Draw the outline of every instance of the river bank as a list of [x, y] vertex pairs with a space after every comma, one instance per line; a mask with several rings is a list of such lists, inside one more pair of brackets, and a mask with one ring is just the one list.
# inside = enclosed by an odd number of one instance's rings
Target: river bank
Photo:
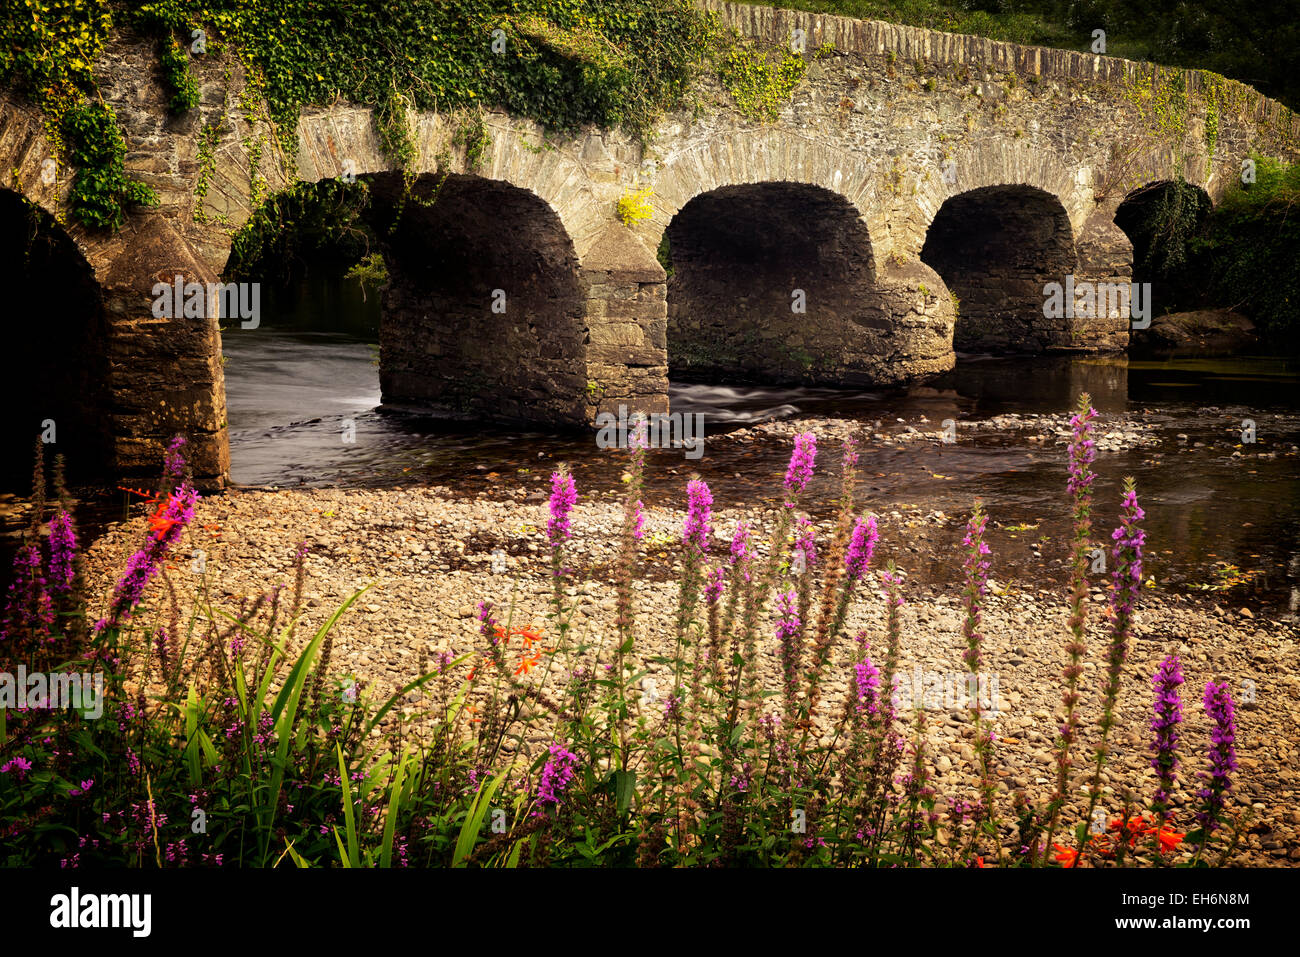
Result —
[[[473, 608], [481, 598], [514, 608], [514, 621], [544, 625], [549, 582], [545, 529], [546, 471], [467, 494], [440, 487], [232, 491], [200, 502], [186, 548], [203, 552], [207, 587], [214, 605], [229, 610], [291, 577], [296, 542], [309, 545], [303, 629], [308, 634], [359, 586], [372, 586], [337, 626], [332, 669], [381, 699], [417, 676], [441, 652], [465, 653], [481, 642]], [[1112, 760], [1105, 774], [1108, 811], [1117, 812], [1123, 787], [1149, 797], [1155, 785], [1147, 751], [1151, 674], [1165, 653], [1179, 652], [1185, 673], [1184, 776], [1202, 767], [1209, 731], [1199, 695], [1208, 679], [1227, 679], [1238, 702], [1238, 777], [1232, 793], [1236, 806], [1255, 815], [1241, 861], [1261, 866], [1300, 862], [1300, 678], [1296, 667], [1300, 638], [1294, 620], [1156, 587], [1144, 588], [1128, 660]], [[1017, 789], [1042, 798], [1050, 789], [1053, 717], [1059, 698], [1065, 611], [1062, 591], [1049, 583], [1061, 574], [1061, 538], [1026, 548], [1015, 526], [991, 527], [994, 588], [986, 613], [986, 667], [998, 684], [999, 787], [1006, 799]], [[949, 580], [965, 516], [921, 504], [879, 512], [882, 534], [876, 565], [893, 558], [907, 574], [902, 674], [961, 672], [960, 596]], [[613, 618], [611, 574], [621, 513], [616, 491], [580, 488], [570, 563], [578, 569], [576, 626], [594, 639], [609, 637]], [[683, 511], [668, 505], [649, 506], [642, 556], [645, 566], [635, 591], [639, 628], [636, 655], [647, 658], [668, 652], [677, 591], [674, 574]], [[970, 722], [961, 710], [938, 710], [930, 725], [940, 795], [963, 795], [971, 783]], [[126, 557], [142, 540], [144, 522], [112, 525], [85, 558], [93, 612], [105, 601]], [[1098, 710], [1104, 594], [1099, 580], [1093, 594], [1092, 639], [1084, 677], [1084, 748], [1092, 743]], [[874, 643], [883, 635], [883, 602], [870, 581], [852, 610], [848, 630], [865, 629]], [[761, 517], [751, 509], [724, 506], [715, 511], [716, 553], [722, 553], [738, 519]], [[186, 611], [201, 582], [191, 561], [181, 559], [169, 573]], [[1188, 823], [1195, 785], [1184, 778], [1174, 800], [1180, 826]], [[774, 641], [760, 647], [768, 685], [777, 688]], [[836, 700], [848, 690], [843, 666], [828, 691]], [[822, 519], [817, 532], [828, 539], [830, 522]], [[653, 476], [652, 485], [682, 482]]]

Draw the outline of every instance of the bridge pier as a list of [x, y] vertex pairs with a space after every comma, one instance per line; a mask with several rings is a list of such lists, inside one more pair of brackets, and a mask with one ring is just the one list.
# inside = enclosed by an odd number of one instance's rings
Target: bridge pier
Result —
[[160, 318], [154, 315], [154, 286], [159, 283], [172, 284], [178, 274], [187, 282], [212, 283], [220, 279], [189, 247], [161, 215], [134, 217], [113, 249], [116, 254], [97, 268], [107, 323], [107, 428], [111, 437], [112, 469], [117, 475], [153, 478], [161, 466], [161, 450], [176, 433], [187, 437], [186, 458], [197, 486], [207, 489], [222, 487], [230, 467], [219, 323], [217, 316]]
[[[1114, 221], [1116, 204], [1108, 204], [1098, 208], [1085, 222], [1077, 237], [1078, 265], [1075, 283], [1118, 284], [1127, 288], [1132, 281], [1133, 247], [1128, 237]], [[1127, 349], [1130, 338], [1130, 311], [1122, 306], [1113, 314], [1077, 314], [1070, 322], [1071, 345], [1075, 348], [1091, 351], [1115, 351]], [[1143, 297], [1143, 308], [1150, 308], [1149, 297]]]
[[591, 424], [601, 412], [619, 413], [619, 405], [648, 414], [668, 411], [668, 389], [666, 273], [656, 258], [632, 232], [620, 224], [611, 224], [584, 258], [581, 269], [588, 339], [585, 420]]

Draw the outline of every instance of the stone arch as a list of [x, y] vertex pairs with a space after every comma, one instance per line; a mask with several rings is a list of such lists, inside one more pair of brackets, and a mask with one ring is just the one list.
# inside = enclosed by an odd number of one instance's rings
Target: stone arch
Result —
[[1021, 185], [995, 185], [966, 190], [947, 199], [932, 220], [919, 258], [938, 273], [959, 301], [953, 347], [960, 351], [1031, 352], [1070, 347], [1070, 327], [1066, 319], [1048, 319], [1043, 316], [1044, 286], [1053, 282], [1061, 283], [1076, 270], [1078, 259], [1068, 213], [1055, 195], [1036, 187]]
[[10, 490], [24, 491], [30, 488], [32, 446], [39, 434], [54, 440], [46, 448], [46, 457], [64, 454], [70, 478], [79, 481], [103, 478], [112, 459], [110, 357], [104, 346], [109, 334], [102, 293], [89, 263], [67, 232], [44, 210], [29, 203], [13, 191], [0, 189], [0, 284], [6, 291], [7, 318], [0, 384], [0, 432], [6, 453], [3, 485]]
[[[42, 118], [35, 108], [10, 96], [0, 95], [0, 187], [9, 189], [52, 217], [57, 218], [62, 211], [62, 204], [70, 187], [67, 169], [57, 170], [58, 177], [50, 182], [44, 174], [46, 161], [53, 158], [53, 152], [49, 147]], [[80, 246], [80, 239], [75, 230], [68, 234]]]
[[953, 198], [975, 190], [996, 187], [1028, 187], [1051, 196], [1065, 213], [1072, 229], [1076, 234], [1095, 207], [1092, 171], [1074, 169], [1065, 164], [1056, 150], [1032, 145], [1023, 138], [1001, 138], [985, 137], [974, 147], [956, 152], [918, 182], [916, 204], [919, 211], [919, 231], [913, 236], [906, 237], [911, 255], [919, 252], [926, 239], [929, 228], [942, 207]]
[[[468, 163], [463, 146], [455, 141], [466, 119], [459, 114], [411, 113], [410, 118], [416, 156], [403, 171], [412, 178], [447, 173], [478, 176], [525, 189], [550, 208], [565, 229], [579, 258], [585, 256], [609, 224], [609, 212], [595, 199], [586, 169], [567, 151], [547, 147], [545, 132], [537, 123], [497, 112], [484, 114], [484, 123], [490, 142], [474, 164]], [[400, 172], [381, 148], [371, 108], [337, 107], [303, 111], [298, 124], [299, 149], [294, 177], [307, 182], [344, 175], [346, 160], [355, 176]]]
[[724, 186], [699, 194], [684, 205], [665, 230], [673, 269], [668, 281], [668, 362], [673, 375], [688, 377], [721, 377], [729, 380], [858, 383], [875, 381], [881, 356], [888, 352], [881, 340], [886, 331], [873, 310], [878, 297], [870, 236], [856, 208], [840, 195], [820, 187], [786, 182]]
[[[396, 229], [384, 240], [390, 280], [384, 294], [380, 334], [380, 382], [385, 405], [432, 407], [445, 414], [499, 420], [580, 424], [586, 420], [587, 348], [586, 297], [573, 244], [556, 210], [534, 193], [503, 181], [453, 173], [447, 177], [417, 176]], [[403, 189], [398, 175], [374, 177], [375, 199], [381, 206], [398, 202]]]
[[[665, 230], [676, 215], [697, 196], [724, 188], [770, 183], [779, 183], [813, 187], [839, 196], [864, 219], [864, 228], [871, 232], [867, 214], [879, 206], [880, 164], [865, 156], [825, 145], [793, 132], [774, 127], [712, 132], [687, 148], [667, 155], [658, 163], [652, 182], [651, 218], [638, 226], [638, 232], [650, 248], [656, 248]], [[874, 245], [871, 251], [872, 269], [882, 268]]]
[[[1153, 181], [1127, 191], [1115, 208], [1112, 220], [1113, 226], [1122, 232], [1129, 242], [1131, 250], [1129, 261], [1133, 283], [1152, 282], [1153, 316], [1167, 311], [1159, 305], [1169, 302], [1175, 292], [1167, 282], [1153, 274], [1148, 261], [1151, 248], [1151, 237], [1143, 231], [1142, 224], [1159, 203], [1172, 196], [1172, 192], [1177, 186], [1177, 180], [1171, 178]], [[1212, 198], [1203, 186], [1188, 183], [1195, 190], [1196, 214], [1198, 224], [1213, 206]], [[1176, 269], [1178, 265], [1166, 263]]]

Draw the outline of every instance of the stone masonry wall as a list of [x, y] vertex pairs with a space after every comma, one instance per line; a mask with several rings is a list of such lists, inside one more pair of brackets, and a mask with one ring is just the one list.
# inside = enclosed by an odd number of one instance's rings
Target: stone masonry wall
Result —
[[[537, 199], [520, 239], [546, 227], [569, 243], [567, 256], [512, 261], [539, 284], [520, 295], [549, 301], [534, 329], [438, 322], [433, 317], [463, 318], [454, 283], [439, 292], [400, 249], [390, 301], [395, 331], [408, 319], [432, 351], [420, 356], [390, 337], [392, 389], [422, 394], [488, 358], [510, 372], [488, 383], [478, 401], [541, 421], [580, 421], [624, 398], [654, 410], [667, 402], [670, 296], [652, 252], [673, 219], [697, 196], [724, 188], [771, 182], [821, 188], [850, 206], [869, 243], [871, 289], [861, 286], [852, 310], [837, 308], [827, 324], [769, 334], [768, 358], [832, 339], [844, 321], [864, 331], [842, 353], [817, 345], [826, 374], [891, 382], [951, 366], [952, 302], [942, 277], [919, 259], [933, 221], [949, 199], [987, 187], [1024, 186], [1054, 196], [1070, 225], [1079, 279], [1125, 278], [1131, 271], [1131, 246], [1110, 220], [1126, 195], [1142, 185], [1185, 177], [1218, 199], [1250, 149], [1292, 160], [1300, 158], [1300, 117], [1249, 89], [1196, 71], [1159, 70], [1111, 58], [1025, 47], [874, 22], [700, 0], [729, 26], [769, 44], [785, 44], [794, 28], [806, 30], [809, 73], [771, 123], [744, 118], [715, 80], [701, 80], [694, 109], [663, 118], [648, 150], [617, 130], [551, 138], [535, 123], [498, 112], [485, 116], [491, 144], [473, 168], [455, 138], [465, 118], [453, 113], [411, 115], [417, 153], [410, 174], [454, 173], [507, 185]], [[151, 287], [160, 280], [214, 281], [225, 267], [232, 235], [260, 201], [293, 182], [339, 176], [348, 160], [360, 177], [394, 172], [378, 145], [371, 110], [348, 103], [303, 111], [296, 156], [279, 156], [259, 105], [241, 102], [243, 75], [235, 59], [213, 55], [193, 60], [202, 103], [181, 118], [167, 115], [152, 41], [119, 34], [96, 65], [103, 95], [116, 111], [128, 143], [128, 170], [158, 190], [160, 206], [135, 212], [116, 236], [64, 226], [93, 275], [108, 331], [104, 345], [113, 466], [120, 474], [153, 473], [170, 434], [187, 433], [195, 475], [203, 485], [221, 485], [229, 467], [218, 320], [157, 320], [150, 314]], [[41, 169], [51, 154], [40, 116], [25, 101], [0, 91], [0, 183], [64, 221], [71, 170], [46, 182]], [[1075, 319], [1067, 327], [1072, 346], [1122, 349], [1129, 333], [1122, 316]], [[629, 189], [651, 185], [653, 216], [628, 228], [617, 224], [615, 204]], [[1208, 98], [1216, 90], [1221, 104], [1214, 133], [1207, 131]], [[481, 341], [452, 345], [453, 327]], [[560, 279], [545, 278], [543, 265], [561, 262]]]

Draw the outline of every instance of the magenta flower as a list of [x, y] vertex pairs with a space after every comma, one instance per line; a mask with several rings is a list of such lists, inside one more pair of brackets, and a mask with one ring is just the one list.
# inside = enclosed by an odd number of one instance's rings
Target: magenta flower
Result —
[[802, 625], [798, 609], [798, 595], [794, 589], [777, 593], [775, 601], [775, 609], [778, 617], [775, 629], [783, 675], [783, 693], [788, 714], [793, 712], [798, 686], [800, 650], [798, 639], [801, 633]]
[[39, 639], [48, 639], [55, 616], [52, 600], [47, 587], [42, 553], [38, 543], [32, 542], [19, 547], [13, 559], [13, 576], [9, 587], [3, 623], [0, 627], [0, 640], [26, 634]]
[[688, 499], [688, 510], [684, 525], [683, 542], [688, 546], [693, 544], [701, 554], [708, 551], [712, 530], [710, 522], [713, 499], [708, 486], [704, 481], [696, 479], [689, 482], [687, 487]]
[[1069, 449], [1069, 480], [1067, 484], [1068, 492], [1077, 499], [1087, 494], [1095, 477], [1089, 467], [1096, 459], [1096, 443], [1092, 439], [1092, 422], [1096, 416], [1096, 410], [1090, 406], [1084, 414], [1075, 414], [1070, 421], [1072, 433]]
[[642, 501], [638, 500], [635, 504], [634, 509], [634, 514], [633, 537], [637, 540], [642, 540], [644, 533], [645, 516], [644, 507]]
[[1168, 814], [1178, 766], [1177, 750], [1180, 723], [1182, 719], [1179, 687], [1184, 681], [1178, 656], [1174, 653], [1162, 661], [1152, 679], [1154, 691], [1154, 715], [1151, 725], [1154, 736], [1151, 746], [1153, 754], [1151, 765], [1158, 774], [1159, 782], [1152, 808], [1153, 813], [1163, 816]]
[[1217, 829], [1220, 816], [1226, 804], [1226, 795], [1232, 786], [1231, 775], [1237, 768], [1235, 753], [1235, 717], [1234, 706], [1228, 682], [1216, 683], [1212, 681], [1206, 683], [1203, 700], [1207, 715], [1214, 723], [1209, 754], [1209, 769], [1198, 774], [1207, 785], [1197, 792], [1203, 805], [1196, 815], [1206, 838]]
[[792, 589], [778, 593], [775, 600], [775, 607], [778, 618], [776, 626], [776, 636], [779, 642], [784, 643], [798, 634], [801, 625], [798, 609], [797, 595], [795, 590]]
[[496, 644], [496, 626], [498, 622], [491, 615], [493, 606], [491, 601], [481, 600], [476, 607], [476, 617], [481, 622], [480, 633], [489, 639], [491, 643]]
[[858, 714], [873, 717], [879, 713], [880, 697], [879, 693], [880, 683], [880, 673], [869, 657], [865, 657], [862, 661], [855, 665], [856, 709]]
[[160, 510], [160, 516], [151, 520], [151, 526], [160, 529], [155, 535], [150, 535], [145, 546], [132, 555], [128, 562], [126, 571], [117, 584], [108, 618], [96, 624], [96, 630], [106, 627], [115, 627], [122, 621], [129, 618], [143, 598], [146, 587], [157, 573], [170, 548], [177, 542], [193, 518], [195, 504], [200, 496], [189, 484], [182, 484], [169, 498], [167, 502]]
[[557, 547], [570, 538], [571, 528], [569, 516], [577, 500], [576, 488], [572, 477], [563, 465], [558, 472], [552, 473], [552, 492], [549, 502], [550, 515], [547, 528], [548, 540], [552, 547]]
[[164, 473], [161, 487], [164, 491], [173, 489], [180, 484], [184, 471], [186, 462], [180, 450], [186, 443], [185, 438], [177, 434], [168, 444], [164, 457]]
[[543, 768], [537, 791], [537, 800], [539, 804], [551, 804], [558, 807], [565, 792], [574, 777], [577, 756], [562, 745], [554, 744], [549, 747], [550, 756]]
[[815, 528], [809, 519], [801, 516], [798, 520], [798, 525], [795, 550], [803, 555], [804, 570], [811, 571], [815, 568], [817, 561], [817, 553], [815, 541]]
[[860, 519], [855, 523], [846, 555], [845, 564], [850, 584], [855, 583], [863, 576], [872, 559], [875, 547], [879, 538], [876, 520], [873, 515], [864, 520]]
[[27, 773], [31, 770], [32, 766], [31, 762], [27, 759], [22, 757], [15, 757], [3, 765], [0, 765], [0, 774], [15, 772], [20, 781], [25, 780]]
[[57, 592], [67, 592], [71, 587], [74, 576], [74, 562], [77, 546], [77, 539], [72, 518], [66, 510], [60, 508], [51, 520], [49, 537], [50, 555], [49, 577], [51, 581], [51, 588]]
[[723, 593], [725, 577], [725, 570], [723, 566], [715, 567], [709, 575], [704, 590], [704, 598], [707, 604], [712, 605], [717, 603]]
[[1135, 490], [1131, 487], [1126, 487], [1122, 503], [1121, 526], [1113, 531], [1112, 555], [1115, 567], [1113, 574], [1112, 607], [1127, 616], [1133, 611], [1142, 581], [1142, 549], [1145, 542], [1145, 532], [1136, 525], [1143, 520], [1145, 513], [1138, 505]]
[[750, 546], [750, 533], [747, 524], [744, 520], [739, 520], [730, 547], [730, 564], [739, 568], [746, 582], [750, 580], [749, 563], [754, 556], [754, 552]]
[[813, 477], [816, 452], [816, 435], [810, 431], [795, 436], [795, 444], [784, 482], [784, 488], [794, 496], [801, 493], [809, 480]]

